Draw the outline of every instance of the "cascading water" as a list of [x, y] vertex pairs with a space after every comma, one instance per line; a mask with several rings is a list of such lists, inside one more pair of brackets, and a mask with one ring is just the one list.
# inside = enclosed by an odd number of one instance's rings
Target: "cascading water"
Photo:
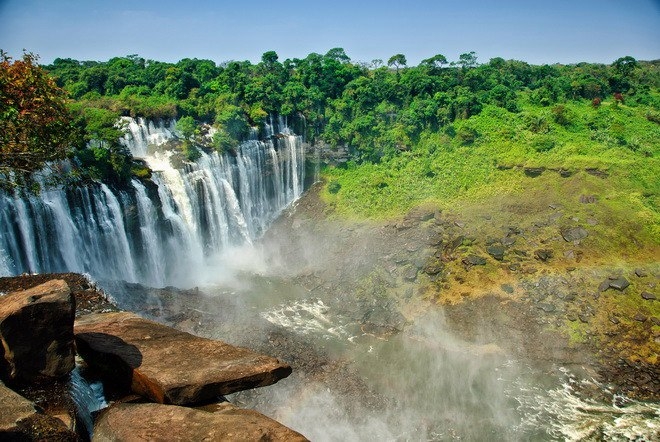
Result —
[[0, 275], [69, 271], [89, 273], [98, 279], [118, 279], [158, 286], [169, 284], [184, 286], [197, 284], [201, 268], [212, 264], [214, 255], [229, 246], [251, 242], [264, 231], [281, 210], [302, 194], [305, 177], [305, 155], [301, 140], [284, 127], [277, 135], [271, 126], [266, 131], [272, 134], [267, 141], [250, 140], [240, 145], [235, 152], [222, 154], [202, 151], [198, 161], [175, 164], [176, 154], [164, 146], [175, 137], [174, 121], [158, 122], [125, 118], [127, 133], [122, 140], [135, 157], [143, 158], [154, 172], [152, 182], [131, 181], [131, 188], [119, 190], [100, 184], [77, 188], [44, 190], [39, 196], [0, 195]]

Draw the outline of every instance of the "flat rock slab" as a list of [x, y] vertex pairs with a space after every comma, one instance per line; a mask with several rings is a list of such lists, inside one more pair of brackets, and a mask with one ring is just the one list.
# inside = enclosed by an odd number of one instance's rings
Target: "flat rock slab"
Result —
[[132, 391], [159, 403], [183, 405], [212, 400], [219, 396], [239, 391], [273, 384], [293, 372], [290, 366], [274, 358], [219, 341], [202, 338], [174, 329], [127, 312], [114, 312], [82, 316], [75, 322], [75, 337], [78, 351], [88, 364], [115, 378], [118, 383], [131, 387]]
[[0, 368], [7, 379], [20, 382], [46, 381], [64, 376], [72, 370], [75, 364], [73, 326], [75, 311], [75, 302], [69, 286], [62, 280], [52, 280], [24, 291], [16, 291], [0, 297]]
[[100, 417], [94, 429], [93, 441], [127, 441], [131, 440], [150, 441], [272, 441], [292, 441], [297, 442], [308, 441], [304, 436], [253, 410], [243, 410], [228, 404], [210, 411], [171, 405], [153, 404], [118, 404], [106, 410]]

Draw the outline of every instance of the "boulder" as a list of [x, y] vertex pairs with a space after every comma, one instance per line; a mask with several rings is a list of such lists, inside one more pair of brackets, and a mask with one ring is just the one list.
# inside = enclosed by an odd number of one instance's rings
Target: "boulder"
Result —
[[501, 262], [504, 258], [505, 250], [504, 246], [495, 244], [487, 247], [487, 251], [489, 255], [490, 255], [495, 259]]
[[609, 281], [609, 288], [612, 288], [616, 290], [621, 291], [625, 290], [630, 284], [628, 280], [624, 277], [620, 276], [622, 277], [617, 277], [616, 279], [612, 280]]
[[32, 402], [0, 383], [0, 440], [12, 441], [78, 441], [79, 439], [75, 433], [69, 430], [63, 422], [56, 418], [39, 413]]
[[429, 275], [436, 275], [442, 272], [444, 268], [444, 264], [439, 260], [435, 259], [430, 261], [424, 266], [424, 272]]
[[253, 410], [243, 410], [229, 404], [218, 405], [215, 410], [208, 411], [171, 405], [153, 404], [117, 404], [104, 411], [97, 421], [92, 441], [125, 441], [129, 440], [174, 441], [308, 441], [304, 436]]
[[524, 170], [524, 174], [529, 177], [534, 178], [539, 176], [545, 171], [545, 167], [525, 167]]
[[182, 405], [212, 400], [221, 395], [272, 384], [292, 373], [290, 366], [274, 358], [259, 354], [248, 349], [235, 346], [219, 341], [202, 338], [147, 320], [129, 312], [115, 312], [87, 315], [79, 318], [75, 325], [75, 336], [78, 352], [89, 365], [112, 377], [120, 387], [130, 387], [132, 391], [159, 403]]
[[22, 420], [34, 415], [36, 412], [34, 404], [17, 393], [0, 383], [0, 439], [4, 440], [13, 435], [17, 435], [20, 432], [17, 423]]
[[641, 293], [641, 297], [646, 300], [655, 300], [657, 299], [655, 295], [649, 292], [644, 291], [644, 292]]
[[27, 290], [14, 292], [0, 297], [0, 340], [2, 344], [0, 351], [0, 366], [6, 379], [11, 381], [24, 382], [44, 381], [62, 377], [70, 372], [75, 364], [73, 327], [75, 311], [75, 303], [74, 298], [66, 282], [62, 280], [53, 280]]
[[565, 241], [569, 242], [580, 241], [588, 236], [587, 230], [581, 227], [574, 227], [572, 228], [562, 229], [561, 234]]

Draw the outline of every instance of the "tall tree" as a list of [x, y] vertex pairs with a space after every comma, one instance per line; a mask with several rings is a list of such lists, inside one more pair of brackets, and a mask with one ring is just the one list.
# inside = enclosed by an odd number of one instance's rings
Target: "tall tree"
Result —
[[36, 56], [29, 53], [24, 54], [22, 60], [13, 61], [7, 54], [0, 50], [0, 185], [6, 188], [25, 183], [32, 173], [43, 168], [47, 162], [63, 159], [69, 154], [73, 140], [72, 119], [65, 105], [65, 94], [36, 62]]
[[400, 67], [405, 67], [407, 63], [407, 61], [405, 55], [401, 54], [396, 54], [394, 55], [388, 59], [388, 66], [392, 67], [393, 65], [398, 73]]
[[474, 51], [470, 51], [472, 52], [460, 54], [459, 59], [457, 63], [463, 69], [467, 69], [476, 67], [478, 65], [476, 53]]
[[445, 56], [441, 54], [438, 54], [434, 56], [421, 61], [420, 65], [424, 66], [432, 70], [440, 69], [441, 68], [448, 63], [448, 62]]

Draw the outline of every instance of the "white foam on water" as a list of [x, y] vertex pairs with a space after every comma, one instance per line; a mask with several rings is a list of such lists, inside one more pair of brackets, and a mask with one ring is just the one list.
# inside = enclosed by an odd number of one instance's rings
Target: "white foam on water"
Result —
[[280, 305], [259, 314], [265, 319], [271, 323], [288, 329], [300, 334], [316, 334], [321, 336], [326, 339], [336, 338], [353, 342], [354, 337], [345, 329], [349, 324], [344, 322], [341, 318], [331, 315], [330, 308], [321, 299], [310, 299], [308, 300], [299, 300], [292, 303]]
[[568, 378], [558, 387], [547, 391], [537, 386], [522, 392], [509, 392], [520, 403], [519, 410], [524, 417], [521, 427], [530, 428], [545, 428], [549, 435], [560, 440], [573, 441], [596, 440], [621, 441], [660, 441], [660, 404], [633, 400], [624, 396], [613, 394], [603, 385], [594, 380], [584, 380], [580, 382], [582, 386], [600, 390], [613, 400], [609, 404], [587, 397], [579, 392], [577, 379], [567, 370], [561, 369]]

